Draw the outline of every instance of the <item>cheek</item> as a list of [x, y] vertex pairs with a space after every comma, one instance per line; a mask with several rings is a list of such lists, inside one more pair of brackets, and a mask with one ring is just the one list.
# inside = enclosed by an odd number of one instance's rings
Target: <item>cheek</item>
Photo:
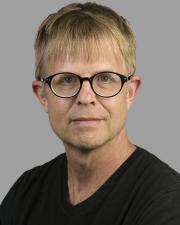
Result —
[[111, 124], [116, 129], [115, 127], [117, 127], [117, 129], [121, 127], [122, 128], [125, 124], [127, 118], [128, 110], [128, 106], [127, 102], [126, 97], [125, 95], [119, 95], [121, 96], [117, 96], [109, 100], [107, 109], [109, 112], [109, 113]]
[[115, 124], [118, 123], [122, 125], [120, 126], [124, 126], [126, 121], [127, 117], [128, 110], [127, 105], [125, 101], [124, 101], [120, 103], [119, 104], [114, 110], [114, 120], [118, 122], [115, 122]]
[[62, 99], [56, 98], [58, 99], [54, 99], [50, 101], [49, 100], [48, 109], [48, 113], [49, 119], [51, 126], [55, 133], [59, 135], [59, 133], [63, 132], [63, 129], [64, 131], [66, 125], [68, 122], [67, 117], [68, 119], [68, 110], [70, 106], [67, 104], [67, 100], [65, 103], [64, 99]]

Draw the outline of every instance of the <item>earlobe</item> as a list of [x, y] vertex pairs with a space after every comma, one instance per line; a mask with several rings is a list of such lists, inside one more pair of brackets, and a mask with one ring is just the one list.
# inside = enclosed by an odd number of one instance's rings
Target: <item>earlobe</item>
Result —
[[138, 91], [141, 84], [141, 80], [139, 76], [135, 75], [134, 75], [131, 80], [128, 87], [127, 99], [128, 103], [128, 109], [129, 109], [137, 93], [137, 91]]
[[42, 82], [37, 80], [34, 80], [32, 83], [32, 88], [34, 93], [41, 104], [45, 112], [48, 113], [48, 106], [47, 99], [44, 89]]

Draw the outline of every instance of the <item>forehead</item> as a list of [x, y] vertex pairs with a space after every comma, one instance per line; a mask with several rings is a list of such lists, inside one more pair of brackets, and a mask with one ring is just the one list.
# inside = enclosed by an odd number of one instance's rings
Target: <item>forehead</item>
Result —
[[59, 61], [60, 62], [51, 63], [48, 68], [48, 75], [53, 74], [61, 72], [70, 72], [78, 74], [82, 76], [87, 76], [95, 74], [99, 72], [105, 71], [109, 71], [116, 72], [123, 74], [124, 71], [123, 68], [121, 61], [119, 62], [115, 59], [110, 58], [109, 60], [99, 60], [95, 62], [74, 61], [75, 62], [66, 61], [62, 63]]
[[55, 61], [51, 61], [48, 63], [46, 63], [46, 67], [47, 75], [53, 74], [61, 72], [70, 72], [78, 74], [84, 76], [92, 75], [99, 72], [106, 71], [110, 71], [117, 72], [123, 74], [124, 74], [125, 69], [124, 68], [124, 62], [121, 55], [119, 53], [118, 55], [114, 54], [114, 52], [109, 49], [106, 48], [100, 52], [99, 53], [99, 57], [96, 56], [98, 55], [91, 55], [91, 57], [89, 60], [85, 60], [85, 58], [81, 57], [70, 58], [70, 57], [65, 60], [61, 60], [61, 58], [58, 59], [58, 57]]
[[79, 71], [84, 69], [88, 72], [93, 73], [104, 70], [117, 70], [122, 73], [125, 67], [123, 58], [120, 50], [117, 43], [114, 40], [106, 38], [100, 42], [98, 41], [95, 42], [91, 41], [90, 42], [86, 41], [80, 45], [80, 43], [75, 46], [71, 43], [66, 46], [58, 45], [58, 43], [51, 44], [50, 48], [47, 48], [48, 52], [45, 52], [45, 59], [44, 63], [45, 67], [46, 75], [65, 71], [77, 73], [83, 73], [86, 71]]

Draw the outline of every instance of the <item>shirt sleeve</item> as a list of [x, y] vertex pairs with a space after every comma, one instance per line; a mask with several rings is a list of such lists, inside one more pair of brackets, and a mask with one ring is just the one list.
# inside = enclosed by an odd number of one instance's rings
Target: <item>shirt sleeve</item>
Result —
[[143, 211], [143, 213], [140, 212], [140, 216], [136, 225], [179, 225], [180, 223], [180, 187], [176, 190], [172, 190], [164, 194], [162, 194], [157, 198], [150, 203], [149, 204]]

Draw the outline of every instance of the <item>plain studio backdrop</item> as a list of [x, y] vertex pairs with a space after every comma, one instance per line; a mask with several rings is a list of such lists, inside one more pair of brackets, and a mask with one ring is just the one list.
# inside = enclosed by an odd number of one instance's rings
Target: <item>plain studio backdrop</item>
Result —
[[[40, 105], [31, 90], [31, 84], [34, 77], [34, 51], [33, 47], [35, 34], [41, 21], [51, 13], [73, 1], [43, 0], [33, 0], [29, 1], [19, 0], [14, 1], [6, 0], [1, 0], [0, 7], [0, 111], [0, 180], [0, 203], [12, 185], [23, 172], [31, 168], [44, 163], [52, 159], [64, 151], [63, 145], [54, 134], [50, 127], [47, 115], [43, 111]], [[180, 172], [180, 151], [179, 144], [180, 134], [179, 129], [180, 103], [179, 99], [180, 95], [180, 27], [179, 29], [180, 15], [179, 11], [180, 3], [176, 0], [169, 1], [163, 0], [153, 0], [149, 1], [139, 0], [105, 1], [95, 1], [111, 7], [130, 21], [137, 40], [137, 68], [136, 73], [140, 75], [142, 79], [142, 86], [130, 111], [127, 126], [130, 139], [136, 144], [150, 151], [175, 169]]]

